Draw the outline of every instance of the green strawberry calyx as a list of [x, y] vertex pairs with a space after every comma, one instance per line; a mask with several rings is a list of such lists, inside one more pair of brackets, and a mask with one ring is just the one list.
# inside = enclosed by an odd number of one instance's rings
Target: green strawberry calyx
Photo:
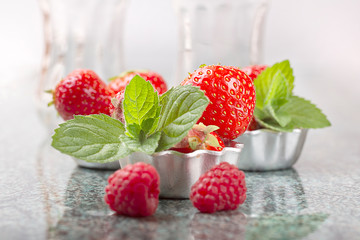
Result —
[[221, 147], [217, 138], [213, 135], [211, 133], [219, 129], [220, 128], [214, 125], [209, 125], [207, 126], [202, 123], [198, 123], [200, 124], [195, 124], [193, 128], [189, 131], [188, 136], [188, 140], [189, 146], [192, 150], [205, 149], [206, 149], [206, 146]]

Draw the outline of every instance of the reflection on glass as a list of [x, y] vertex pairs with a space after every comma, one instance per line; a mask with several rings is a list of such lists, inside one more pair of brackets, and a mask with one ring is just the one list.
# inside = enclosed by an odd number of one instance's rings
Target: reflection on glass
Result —
[[273, 213], [279, 214], [296, 213], [307, 207], [307, 203], [305, 193], [299, 176], [295, 169], [288, 169], [290, 170], [261, 172], [246, 172], [246, 181], [248, 190], [247, 193], [247, 198], [244, 205], [240, 207], [247, 215], [257, 215]]
[[328, 216], [322, 213], [306, 214], [302, 211], [307, 209], [306, 196], [299, 176], [294, 169], [272, 172], [246, 172], [248, 190], [246, 202], [236, 210], [219, 212], [212, 214], [205, 214], [199, 213], [189, 200], [160, 200], [159, 207], [154, 215], [146, 218], [133, 218], [115, 215], [108, 207], [103, 199], [107, 178], [114, 171], [94, 170], [77, 167], [72, 159], [53, 149], [50, 145], [51, 140], [48, 136], [39, 149], [36, 168], [44, 207], [44, 211], [48, 228], [48, 238], [55, 239], [158, 239], [222, 239], [259, 239], [266, 235], [270, 239], [300, 239], [315, 231], [326, 220]]
[[253, 218], [249, 219], [246, 227], [245, 240], [253, 240], [261, 238], [262, 236], [266, 236], [266, 239], [302, 239], [307, 236], [314, 231], [327, 219], [328, 215], [321, 213], [316, 214], [294, 215], [280, 215], [264, 216], [257, 218]]
[[196, 240], [205, 239], [295, 239], [300, 239], [308, 235], [313, 232], [324, 222], [328, 215], [322, 213], [308, 214], [301, 214], [301, 211], [307, 208], [306, 196], [300, 178], [295, 169], [280, 171], [258, 172], [246, 172], [247, 194], [247, 198], [244, 204], [234, 211], [220, 212], [213, 214], [206, 214], [196, 213], [193, 218], [190, 226], [191, 228], [192, 239]]

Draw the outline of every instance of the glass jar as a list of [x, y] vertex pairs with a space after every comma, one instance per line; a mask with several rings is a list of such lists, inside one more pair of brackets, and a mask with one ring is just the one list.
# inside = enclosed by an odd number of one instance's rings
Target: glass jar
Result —
[[263, 31], [266, 13], [268, 8], [268, 0], [174, 0], [174, 5], [178, 19], [179, 41], [176, 80], [179, 84], [186, 77], [189, 72], [191, 73], [201, 65], [204, 64], [208, 65], [217, 64], [227, 65], [241, 67], [252, 64], [256, 64], [261, 62], [262, 51]]
[[48, 103], [52, 101], [52, 95], [45, 91], [54, 89], [56, 85], [61, 79], [74, 70], [80, 68], [90, 69], [94, 71], [105, 81], [109, 78], [119, 74], [124, 70], [123, 51], [123, 31], [127, 0], [39, 0], [39, 4], [42, 12], [44, 25], [44, 53], [37, 94], [40, 115], [44, 122], [52, 127], [62, 120], [58, 117], [55, 109], [47, 106]]

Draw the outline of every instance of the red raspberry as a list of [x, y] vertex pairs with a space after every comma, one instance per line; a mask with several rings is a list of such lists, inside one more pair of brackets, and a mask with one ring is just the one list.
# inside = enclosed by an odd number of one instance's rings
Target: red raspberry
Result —
[[201, 212], [210, 213], [223, 210], [234, 210], [245, 201], [247, 188], [246, 187], [244, 172], [238, 169], [237, 167], [226, 162], [222, 162], [212, 168], [200, 177], [198, 181], [191, 187], [190, 199], [195, 207]]
[[134, 217], [149, 216], [155, 213], [158, 205], [160, 189], [159, 188], [160, 178], [158, 173], [154, 167], [148, 164], [141, 162], [139, 162], [132, 165], [130, 164], [112, 174], [108, 179], [108, 184], [105, 189], [106, 193], [104, 197], [105, 201], [113, 211], [114, 210], [117, 214], [130, 216]]

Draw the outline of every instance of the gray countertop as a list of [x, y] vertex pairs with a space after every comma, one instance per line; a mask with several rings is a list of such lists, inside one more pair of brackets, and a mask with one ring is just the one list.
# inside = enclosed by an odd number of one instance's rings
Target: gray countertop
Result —
[[[152, 216], [138, 219], [114, 215], [103, 201], [104, 189], [108, 176], [113, 172], [79, 168], [71, 158], [62, 154], [51, 148], [50, 143], [52, 129], [45, 126], [39, 116], [34, 97], [36, 76], [24, 73], [16, 79], [30, 78], [20, 87], [13, 78], [0, 91], [1, 105], [0, 170], [0, 239], [167, 239], [360, 239], [360, 150], [358, 125], [359, 113], [354, 110], [346, 117], [341, 113], [348, 109], [355, 109], [357, 94], [355, 90], [350, 90], [334, 104], [335, 100], [331, 98], [339, 89], [329, 88], [327, 92], [315, 99], [320, 101], [333, 124], [330, 128], [318, 130], [310, 130], [300, 159], [291, 170], [268, 172], [245, 172], [248, 189], [246, 202], [235, 211], [220, 212], [213, 214], [201, 214], [194, 208], [189, 200], [173, 200], [161, 199], [156, 213]], [[311, 82], [313, 87], [309, 94], [322, 91], [309, 79], [300, 85], [305, 86]], [[330, 101], [320, 100], [327, 97]], [[339, 124], [345, 119], [347, 123]]]

